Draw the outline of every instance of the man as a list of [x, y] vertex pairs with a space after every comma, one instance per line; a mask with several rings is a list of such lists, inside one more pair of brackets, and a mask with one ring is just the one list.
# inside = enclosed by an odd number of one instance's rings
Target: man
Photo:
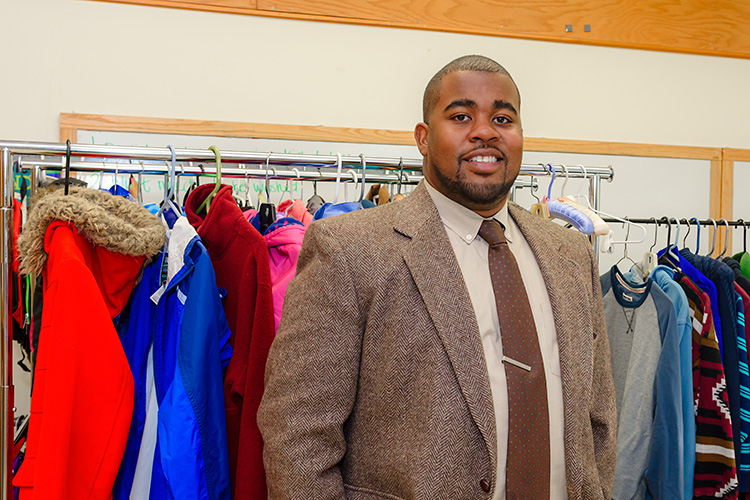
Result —
[[424, 123], [417, 124], [414, 137], [424, 158], [424, 181], [403, 201], [316, 222], [309, 227], [299, 260], [297, 277], [289, 285], [279, 332], [271, 349], [259, 418], [270, 499], [371, 499], [609, 499], [614, 475], [616, 410], [596, 259], [584, 236], [536, 217], [505, 200], [521, 166], [523, 141], [518, 90], [507, 71], [494, 61], [477, 55], [456, 59], [435, 75], [424, 93]]

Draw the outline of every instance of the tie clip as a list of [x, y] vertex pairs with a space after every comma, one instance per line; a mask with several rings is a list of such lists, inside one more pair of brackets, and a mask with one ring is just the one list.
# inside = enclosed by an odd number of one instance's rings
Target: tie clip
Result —
[[522, 369], [530, 372], [531, 371], [531, 367], [530, 366], [503, 355], [501, 362], [506, 362]]

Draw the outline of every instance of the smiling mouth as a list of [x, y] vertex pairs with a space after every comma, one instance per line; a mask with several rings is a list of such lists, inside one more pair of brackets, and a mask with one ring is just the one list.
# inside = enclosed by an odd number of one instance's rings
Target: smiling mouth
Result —
[[466, 161], [475, 163], [486, 164], [496, 163], [503, 158], [496, 156], [474, 156], [476, 157], [469, 158], [464, 161]]

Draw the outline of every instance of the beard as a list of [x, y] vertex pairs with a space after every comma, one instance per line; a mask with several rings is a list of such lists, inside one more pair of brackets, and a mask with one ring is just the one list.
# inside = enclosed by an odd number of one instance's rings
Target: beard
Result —
[[[459, 158], [455, 177], [446, 176], [433, 162], [432, 170], [439, 181], [448, 191], [445, 195], [470, 209], [478, 209], [491, 208], [506, 198], [515, 180], [515, 176], [511, 177], [506, 173], [501, 181], [472, 182], [468, 180], [462, 167], [461, 159]], [[507, 158], [503, 154], [502, 158], [507, 170]]]

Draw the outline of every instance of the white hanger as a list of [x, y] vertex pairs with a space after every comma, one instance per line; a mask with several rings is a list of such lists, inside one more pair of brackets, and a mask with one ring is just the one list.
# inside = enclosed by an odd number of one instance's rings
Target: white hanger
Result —
[[341, 153], [336, 153], [336, 163], [337, 167], [336, 180], [335, 189], [334, 204], [338, 203], [339, 194], [342, 170], [342, 157]]

